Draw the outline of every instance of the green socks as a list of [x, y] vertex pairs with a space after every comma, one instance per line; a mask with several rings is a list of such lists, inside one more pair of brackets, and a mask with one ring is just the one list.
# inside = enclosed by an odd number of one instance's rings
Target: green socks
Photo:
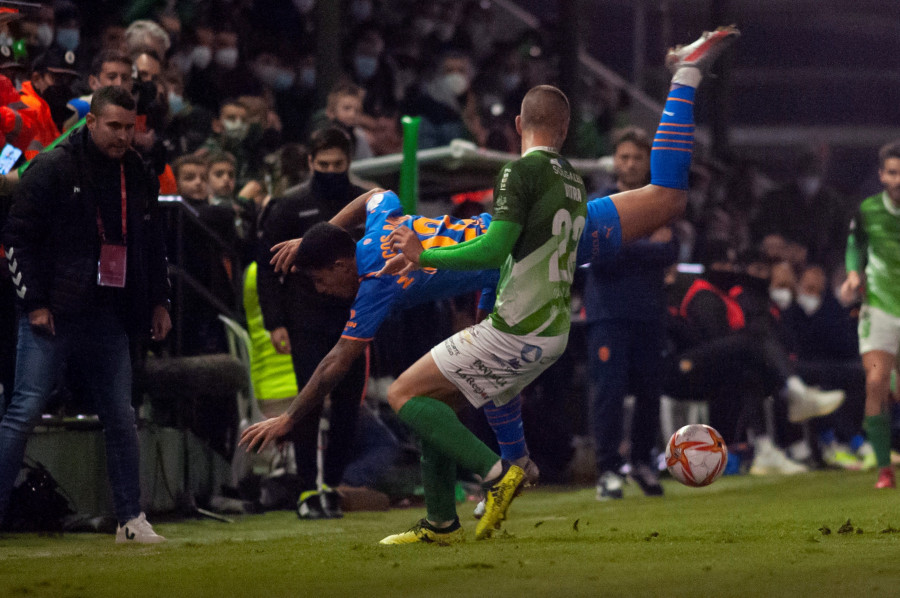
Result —
[[426, 516], [429, 522], [442, 523], [455, 520], [457, 516], [455, 499], [456, 467], [452, 460], [442, 454], [427, 442], [422, 441], [421, 471], [426, 507]]
[[500, 457], [481, 441], [461, 423], [453, 410], [447, 405], [437, 400], [422, 396], [416, 396], [407, 401], [398, 412], [399, 418], [421, 437], [423, 444], [423, 459], [425, 458], [424, 445], [428, 445], [462, 469], [470, 471], [484, 478]]
[[878, 467], [886, 467], [891, 464], [890, 459], [891, 432], [890, 425], [887, 415], [881, 414], [880, 415], [868, 416], [864, 417], [863, 427], [869, 441], [873, 448], [877, 461]]

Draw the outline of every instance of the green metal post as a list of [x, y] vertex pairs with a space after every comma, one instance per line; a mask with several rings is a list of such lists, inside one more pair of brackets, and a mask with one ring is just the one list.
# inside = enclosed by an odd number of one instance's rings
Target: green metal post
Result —
[[401, 167], [398, 195], [405, 214], [415, 214], [418, 198], [418, 166], [417, 162], [418, 136], [420, 117], [403, 116], [401, 120], [403, 131], [403, 159]]

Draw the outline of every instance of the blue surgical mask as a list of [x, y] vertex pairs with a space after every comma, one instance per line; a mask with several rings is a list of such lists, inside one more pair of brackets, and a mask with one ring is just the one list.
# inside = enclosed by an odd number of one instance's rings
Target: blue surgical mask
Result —
[[184, 99], [182, 96], [170, 91], [167, 96], [168, 105], [170, 114], [174, 116], [180, 113], [184, 108], [185, 104]]
[[59, 45], [66, 50], [71, 51], [76, 50], [80, 42], [80, 33], [78, 28], [59, 28], [56, 33], [56, 40]]
[[372, 16], [373, 8], [371, 0], [352, 0], [349, 6], [349, 12], [351, 16], [355, 21], [360, 22], [366, 21]]
[[277, 91], [284, 91], [291, 88], [294, 84], [295, 76], [292, 71], [285, 69], [277, 69], [275, 78], [272, 84], [273, 89]]
[[47, 47], [52, 43], [54, 38], [53, 29], [49, 24], [43, 23], [36, 28], [36, 36], [40, 46]]
[[363, 80], [367, 80], [373, 77], [378, 67], [378, 61], [377, 57], [365, 55], [357, 55], [354, 59], [354, 68], [357, 75]]
[[311, 89], [315, 86], [316, 78], [316, 72], [314, 67], [305, 67], [300, 70], [300, 79], [299, 81], [301, 86], [307, 89]]

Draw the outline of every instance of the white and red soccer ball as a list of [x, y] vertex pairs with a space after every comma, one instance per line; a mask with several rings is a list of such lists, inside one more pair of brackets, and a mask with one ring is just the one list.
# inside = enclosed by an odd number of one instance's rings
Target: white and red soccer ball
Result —
[[674, 433], [667, 444], [665, 454], [667, 468], [673, 477], [683, 484], [693, 487], [699, 487], [709, 485], [722, 475], [728, 461], [728, 451], [722, 436], [712, 427], [701, 424], [690, 424], [681, 428]]

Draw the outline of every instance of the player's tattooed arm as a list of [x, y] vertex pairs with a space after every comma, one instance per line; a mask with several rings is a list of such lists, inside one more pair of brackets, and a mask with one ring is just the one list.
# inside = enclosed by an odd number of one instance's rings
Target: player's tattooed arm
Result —
[[354, 362], [364, 352], [368, 342], [342, 338], [321, 361], [305, 386], [295, 398], [286, 412], [280, 416], [256, 423], [246, 429], [241, 436], [240, 444], [248, 451], [256, 450], [261, 451], [283, 440], [291, 431], [295, 424], [321, 403], [343, 378]]

